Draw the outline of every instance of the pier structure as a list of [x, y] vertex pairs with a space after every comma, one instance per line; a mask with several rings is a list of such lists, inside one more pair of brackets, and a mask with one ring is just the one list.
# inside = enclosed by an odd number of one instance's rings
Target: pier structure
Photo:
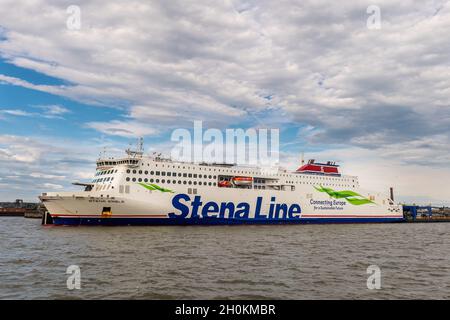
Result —
[[412, 205], [403, 205], [403, 209], [404, 217], [406, 222], [450, 222], [450, 208], [442, 207], [435, 207], [430, 205], [426, 206]]

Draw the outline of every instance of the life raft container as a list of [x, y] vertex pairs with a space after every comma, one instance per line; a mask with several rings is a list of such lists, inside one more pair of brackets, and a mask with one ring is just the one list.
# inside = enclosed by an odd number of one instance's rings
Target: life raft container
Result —
[[234, 185], [240, 185], [238, 186], [245, 185], [251, 185], [253, 181], [253, 178], [251, 177], [234, 177], [233, 176], [232, 181]]

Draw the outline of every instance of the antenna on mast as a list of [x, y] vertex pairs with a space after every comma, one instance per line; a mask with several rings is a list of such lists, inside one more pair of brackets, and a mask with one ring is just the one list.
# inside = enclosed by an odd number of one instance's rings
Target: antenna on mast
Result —
[[305, 161], [304, 160], [304, 152], [302, 152], [301, 155], [301, 165], [303, 166]]
[[131, 157], [139, 157], [139, 158], [143, 156], [144, 149], [143, 144], [143, 139], [141, 136], [138, 140], [137, 146], [136, 150], [131, 150], [131, 148], [128, 148], [126, 151], [127, 155]]

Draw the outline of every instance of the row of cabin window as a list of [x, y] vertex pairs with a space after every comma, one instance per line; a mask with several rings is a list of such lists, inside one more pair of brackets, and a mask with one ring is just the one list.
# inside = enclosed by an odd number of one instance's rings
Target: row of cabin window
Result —
[[117, 168], [116, 170], [100, 171], [95, 174], [95, 176], [102, 175], [110, 174], [115, 173], [119, 172], [118, 171]]
[[169, 172], [161, 171], [163, 172], [157, 171], [152, 171], [132, 170], [132, 171], [128, 169], [127, 172], [129, 175], [130, 173], [137, 174], [143, 174], [148, 175], [150, 172], [150, 175], [154, 175], [159, 176], [159, 175], [164, 176], [182, 177], [195, 178], [203, 178], [216, 179], [216, 176], [210, 175], [195, 174], [189, 173], [183, 173]]
[[105, 177], [103, 178], [95, 179], [94, 178], [93, 183], [97, 183], [106, 182], [113, 181], [114, 179], [114, 177]]
[[[176, 169], [176, 168], [181, 169], [186, 169], [190, 170], [193, 169], [201, 171], [210, 171], [227, 173], [234, 174], [256, 174], [257, 172], [244, 171], [234, 170], [221, 169], [198, 166], [200, 167], [189, 167], [183, 166], [177, 165], [179, 166], [173, 165], [167, 165], [162, 164], [161, 167]], [[150, 166], [150, 163], [147, 163], [147, 166]], [[155, 167], [158, 167], [158, 164], [155, 164]], [[145, 163], [143, 163], [142, 166], [145, 166]]]
[[[241, 171], [237, 171], [224, 169], [213, 169], [209, 168], [208, 167], [209, 171], [213, 171], [216, 172], [216, 170], [219, 172], [234, 174], [240, 173], [241, 174], [255, 174], [255, 172]], [[313, 179], [325, 180], [329, 180], [334, 181], [341, 179], [336, 177], [312, 176]], [[281, 174], [277, 176], [288, 177], [296, 177], [296, 175], [288, 174]], [[187, 169], [189, 170], [194, 168], [188, 167], [184, 167], [178, 166], [178, 169]], [[207, 168], [203, 168], [199, 167], [195, 169], [201, 170]], [[348, 182], [351, 180], [347, 178], [343, 180]], [[172, 164], [172, 168], [176, 169], [176, 166]], [[170, 168], [169, 164], [168, 166], [167, 164], [167, 168]], [[158, 164], [156, 164], [157, 168]], [[161, 166], [164, 167], [164, 165]], [[351, 181], [354, 182], [354, 180]], [[132, 170], [135, 171], [137, 170]], [[262, 183], [264, 182], [259, 182]]]
[[153, 179], [143, 178], [145, 179], [139, 178], [137, 179], [133, 177], [133, 178], [128, 177], [127, 176], [126, 181], [139, 182], [148, 182], [153, 183], [153, 182], [157, 183], [162, 182], [160, 183], [175, 184], [179, 183], [177, 184], [201, 185], [216, 186], [216, 182], [204, 182], [198, 181], [200, 182], [194, 181], [184, 181], [178, 180], [178, 182], [175, 180], [167, 180], [163, 179], [161, 180], [157, 179]]
[[[247, 174], [254, 174], [254, 172], [231, 170], [224, 169], [208, 168], [197, 167], [196, 169], [200, 170], [205, 169], [205, 171], [207, 171], [206, 169], [209, 169], [209, 171], [229, 173], [238, 174], [236, 173]], [[339, 179], [340, 178], [334, 177], [313, 176], [312, 178], [314, 179], [335, 181]], [[171, 168], [175, 169], [176, 167], [179, 169], [194, 169], [194, 168], [182, 166], [168, 165], [167, 164], [167, 168], [173, 167]], [[281, 174], [277, 176], [289, 177], [293, 177], [296, 175], [288, 174]], [[343, 180], [347, 182], [349, 182], [350, 181], [348, 178]], [[151, 164], [147, 163], [147, 167]], [[161, 167], [165, 167], [164, 163]], [[132, 170], [134, 174], [136, 170]], [[157, 167], [158, 165], [159, 164], [154, 165]], [[128, 174], [130, 170], [127, 170]], [[353, 180], [352, 180], [353, 183], [355, 181]], [[180, 174], [177, 175], [180, 176]]]
[[115, 187], [109, 184], [104, 184], [106, 185], [98, 185], [95, 187], [95, 191], [108, 190], [111, 188], [111, 189], [115, 189], [113, 188]]

